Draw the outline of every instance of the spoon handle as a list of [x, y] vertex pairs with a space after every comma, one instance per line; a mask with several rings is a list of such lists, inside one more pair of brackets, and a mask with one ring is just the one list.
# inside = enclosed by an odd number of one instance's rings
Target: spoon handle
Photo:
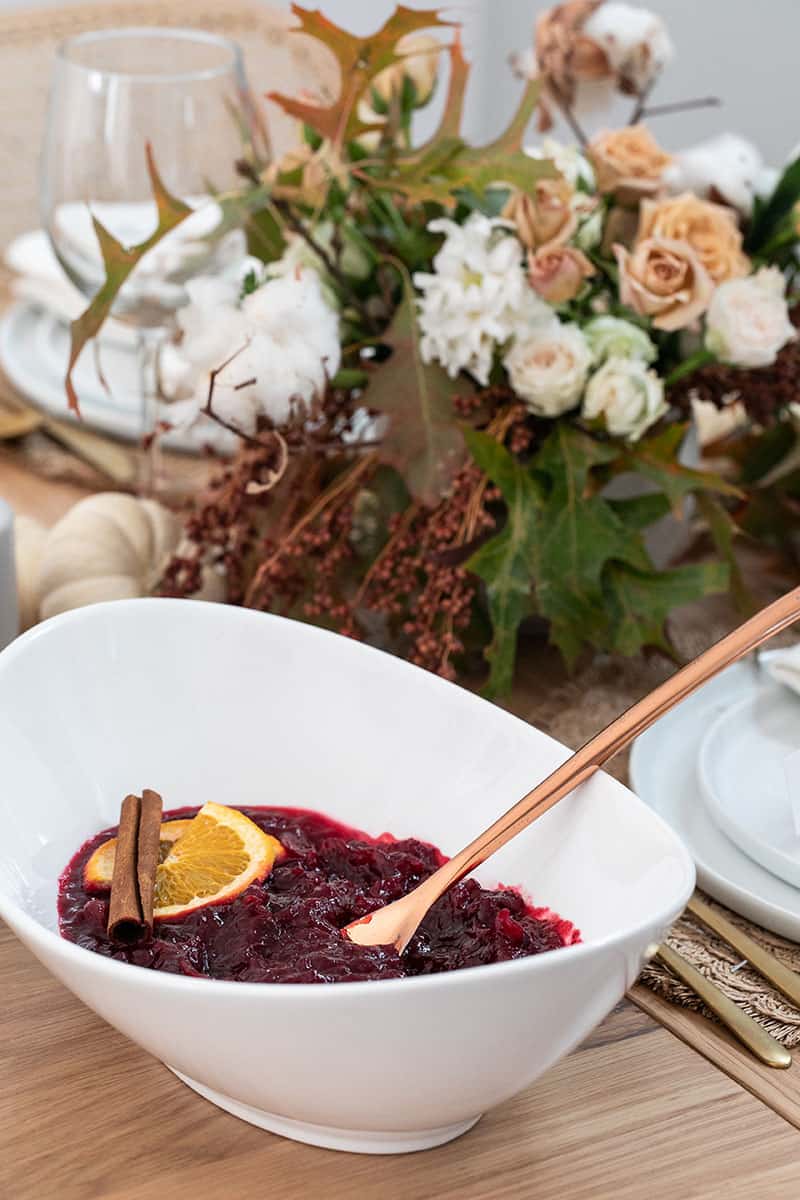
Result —
[[589, 777], [612, 756], [627, 745], [665, 713], [712, 677], [800, 618], [800, 586], [761, 610], [688, 664], [610, 723], [475, 839], [409, 894], [347, 927], [347, 936], [363, 945], [392, 944], [402, 952], [425, 914], [438, 897]]

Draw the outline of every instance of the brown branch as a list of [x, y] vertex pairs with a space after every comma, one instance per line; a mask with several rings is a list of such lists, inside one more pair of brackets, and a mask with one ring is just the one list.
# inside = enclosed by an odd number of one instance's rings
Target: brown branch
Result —
[[294, 539], [323, 512], [327, 505], [338, 499], [352, 487], [377, 460], [377, 454], [373, 452], [364, 457], [352, 468], [335, 479], [285, 536], [273, 554], [259, 566], [246, 592], [243, 603], [245, 607], [253, 607], [255, 597], [266, 575]]
[[[250, 435], [237, 426], [221, 417], [213, 408], [213, 396], [217, 378], [249, 345], [249, 339], [221, 364], [209, 372], [209, 383], [206, 403], [200, 412], [228, 431], [239, 437], [248, 444], [270, 451], [277, 451], [277, 465], [270, 469], [268, 479], [261, 481], [251, 480], [246, 487], [247, 493], [251, 495], [263, 494], [275, 487], [285, 473], [289, 459], [289, 448], [283, 436], [276, 430], [269, 431], [265, 437]], [[255, 384], [258, 380], [253, 376], [232, 386], [237, 391]]]
[[356, 309], [367, 328], [372, 332], [378, 332], [378, 326], [367, 310], [365, 305], [351, 287], [342, 271], [325, 248], [314, 237], [300, 218], [296, 216], [288, 202], [271, 195], [270, 202], [291, 230], [305, 241], [314, 254], [320, 258], [331, 278], [335, 281], [350, 304]]
[[642, 118], [645, 112], [645, 105], [657, 82], [659, 76], [655, 76], [642, 91], [637, 94], [636, 102], [628, 123], [629, 126], [636, 125]]
[[694, 110], [702, 108], [721, 106], [722, 101], [719, 97], [710, 96], [701, 98], [643, 108], [641, 116], [649, 117]]
[[587, 146], [589, 140], [576, 118], [569, 103], [553, 80], [547, 76], [546, 86], [562, 115], [567, 122], [573, 134], [582, 148]]
[[368, 569], [355, 595], [352, 606], [355, 610], [362, 602], [377, 568], [402, 535], [406, 532], [419, 510], [418, 505], [413, 501], [404, 512], [396, 529], [389, 538]]

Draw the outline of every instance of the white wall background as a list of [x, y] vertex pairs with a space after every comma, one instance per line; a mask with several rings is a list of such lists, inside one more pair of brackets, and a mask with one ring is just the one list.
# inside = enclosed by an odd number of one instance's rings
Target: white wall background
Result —
[[[652, 97], [655, 104], [714, 94], [723, 100], [723, 108], [662, 117], [654, 121], [654, 131], [667, 149], [677, 149], [724, 129], [739, 132], [757, 142], [767, 160], [779, 165], [800, 139], [800, 0], [648, 0], [646, 6], [660, 13], [667, 23], [678, 53]], [[469, 136], [483, 140], [497, 130], [512, 111], [519, 86], [506, 66], [509, 53], [529, 43], [535, 14], [546, 6], [544, 0], [441, 0], [441, 8], [464, 20], [466, 49], [475, 64], [467, 108]], [[334, 20], [364, 34], [376, 29], [394, 7], [394, 0], [304, 0], [308, 7], [320, 7]], [[0, 10], [51, 5], [53, 0], [0, 0]], [[436, 8], [436, 0], [404, 0], [415, 8]], [[271, 0], [276, 6], [289, 7], [289, 0]], [[619, 109], [619, 120], [624, 119], [625, 107]]]
[[[654, 105], [714, 94], [724, 102], [722, 108], [654, 118], [654, 130], [666, 149], [677, 149], [728, 128], [758, 143], [766, 160], [779, 165], [800, 139], [800, 0], [647, 0], [646, 6], [663, 16], [676, 47], [676, 55], [651, 99]], [[541, 0], [456, 0], [442, 7], [465, 20], [465, 44], [475, 64], [468, 113], [471, 135], [483, 139], [494, 133], [512, 111], [519, 86], [507, 68], [508, 55], [530, 43], [535, 14], [548, 6]], [[392, 0], [321, 0], [321, 7], [332, 19], [365, 33], [375, 29], [394, 7]], [[414, 8], [436, 7], [430, 0], [404, 0]], [[620, 106], [618, 119], [623, 120], [628, 108]]]

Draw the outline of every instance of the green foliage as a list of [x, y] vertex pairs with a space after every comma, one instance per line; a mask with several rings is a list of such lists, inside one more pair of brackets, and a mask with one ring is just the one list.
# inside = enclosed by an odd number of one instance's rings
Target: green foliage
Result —
[[337, 148], [374, 127], [361, 121], [357, 113], [357, 104], [360, 97], [370, 92], [371, 83], [383, 70], [402, 60], [396, 49], [398, 40], [407, 34], [424, 29], [448, 26], [435, 9], [416, 11], [400, 6], [376, 33], [367, 38], [360, 38], [338, 27], [320, 12], [304, 9], [293, 3], [292, 12], [300, 20], [296, 31], [321, 40], [336, 57], [340, 73], [340, 92], [336, 100], [329, 104], [317, 104], [274, 92], [267, 95], [290, 115], [298, 119]]
[[[529, 80], [511, 123], [500, 137], [491, 143], [478, 147], [468, 145], [459, 134], [463, 99], [463, 87], [468, 71], [457, 42], [451, 49], [451, 87], [440, 126], [429, 141], [415, 150], [395, 155], [386, 172], [372, 176], [364, 173], [364, 183], [376, 189], [399, 193], [417, 202], [434, 202], [449, 206], [462, 193], [471, 193], [479, 197], [489, 189], [497, 189], [500, 184], [531, 192], [538, 180], [558, 175], [551, 161], [529, 157], [521, 148], [524, 131], [538, 102], [541, 84], [536, 80]], [[458, 81], [454, 91], [453, 78]]]
[[434, 504], [439, 500], [464, 458], [463, 438], [454, 417], [452, 398], [471, 389], [464, 379], [451, 380], [440, 366], [423, 364], [419, 349], [413, 285], [403, 265], [395, 262], [403, 282], [403, 294], [392, 321], [382, 340], [392, 351], [391, 356], [374, 370], [364, 399], [370, 407], [389, 416], [389, 428], [382, 440], [380, 454], [383, 460], [401, 472], [412, 496], [425, 504]]
[[664, 622], [674, 608], [706, 595], [726, 591], [729, 581], [729, 569], [724, 563], [713, 562], [676, 567], [664, 572], [637, 571], [617, 562], [611, 562], [604, 576], [605, 611], [608, 622], [608, 649], [631, 657], [646, 645], [656, 647], [671, 655], [672, 650], [664, 630]]
[[109, 313], [120, 289], [139, 261], [167, 234], [191, 214], [192, 209], [171, 195], [164, 186], [154, 163], [151, 146], [148, 142], [145, 149], [147, 165], [157, 209], [158, 222], [153, 234], [137, 246], [125, 247], [93, 216], [93, 224], [100, 248], [107, 277], [87, 308], [71, 325], [70, 351], [65, 381], [69, 407], [75, 412], [79, 413], [79, 403], [72, 380], [72, 374], [79, 355], [88, 341], [95, 337]]
[[538, 482], [500, 444], [486, 434], [465, 430], [465, 436], [470, 452], [478, 465], [501, 490], [507, 509], [507, 519], [502, 531], [483, 545], [467, 562], [467, 568], [480, 577], [486, 586], [494, 637], [485, 655], [491, 666], [487, 690], [492, 694], [508, 691], [512, 682], [518, 626], [532, 610], [531, 580], [537, 563], [541, 529], [542, 496]]
[[677, 460], [688, 426], [676, 421], [658, 434], [643, 440], [626, 451], [621, 461], [624, 469], [637, 472], [653, 483], [667, 498], [673, 510], [680, 514], [684, 497], [691, 492], [702, 490], [735, 497], [741, 496], [740, 490], [717, 475], [684, 466]]
[[[528, 466], [523, 466], [503, 447], [484, 434], [466, 431], [467, 446], [476, 462], [501, 491], [508, 515], [504, 526], [473, 555], [466, 565], [485, 582], [494, 636], [486, 656], [491, 664], [487, 690], [493, 695], [507, 691], [511, 686], [518, 629], [523, 618], [533, 611], [549, 621], [551, 639], [571, 665], [585, 645], [629, 655], [649, 644], [670, 651], [663, 624], [672, 607], [726, 588], [729, 576], [728, 566], [718, 563], [696, 565], [655, 572], [639, 531], [669, 510], [670, 498], [662, 493], [623, 501], [606, 500], [598, 489], [605, 469], [620, 457], [620, 449], [562, 422], [556, 425]], [[697, 471], [692, 481], [694, 490], [705, 485], [706, 477]]]
[[800, 198], [800, 156], [787, 166], [770, 198], [765, 202], [757, 203], [750, 229], [745, 240], [745, 248], [749, 254], [765, 258], [785, 244], [791, 244], [797, 241], [793, 211]]

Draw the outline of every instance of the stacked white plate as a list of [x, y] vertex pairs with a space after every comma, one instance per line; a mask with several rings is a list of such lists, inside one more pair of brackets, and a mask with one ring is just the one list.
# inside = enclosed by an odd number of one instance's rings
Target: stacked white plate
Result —
[[635, 741], [630, 766], [632, 789], [679, 834], [695, 859], [699, 885], [709, 894], [742, 915], [787, 938], [800, 942], [800, 694], [771, 675], [781, 655], [784, 663], [787, 652], [777, 650], [735, 665], [692, 695]]
[[[68, 410], [64, 382], [70, 351], [69, 323], [83, 311], [87, 302], [65, 276], [42, 230], [33, 230], [18, 237], [3, 252], [4, 263], [13, 271], [12, 292], [16, 300], [0, 320], [0, 367], [16, 389], [35, 406], [52, 416], [64, 420], [77, 420]], [[124, 440], [137, 441], [142, 437], [142, 419], [136, 333], [131, 327], [112, 319], [106, 323], [97, 341], [96, 355], [89, 346], [79, 359], [73, 376], [81, 406], [82, 425]], [[235, 447], [235, 437], [204, 417], [190, 428], [171, 431], [162, 440], [167, 448], [198, 452], [210, 444], [224, 453]], [[108, 387], [104, 387], [97, 369], [98, 358]]]

